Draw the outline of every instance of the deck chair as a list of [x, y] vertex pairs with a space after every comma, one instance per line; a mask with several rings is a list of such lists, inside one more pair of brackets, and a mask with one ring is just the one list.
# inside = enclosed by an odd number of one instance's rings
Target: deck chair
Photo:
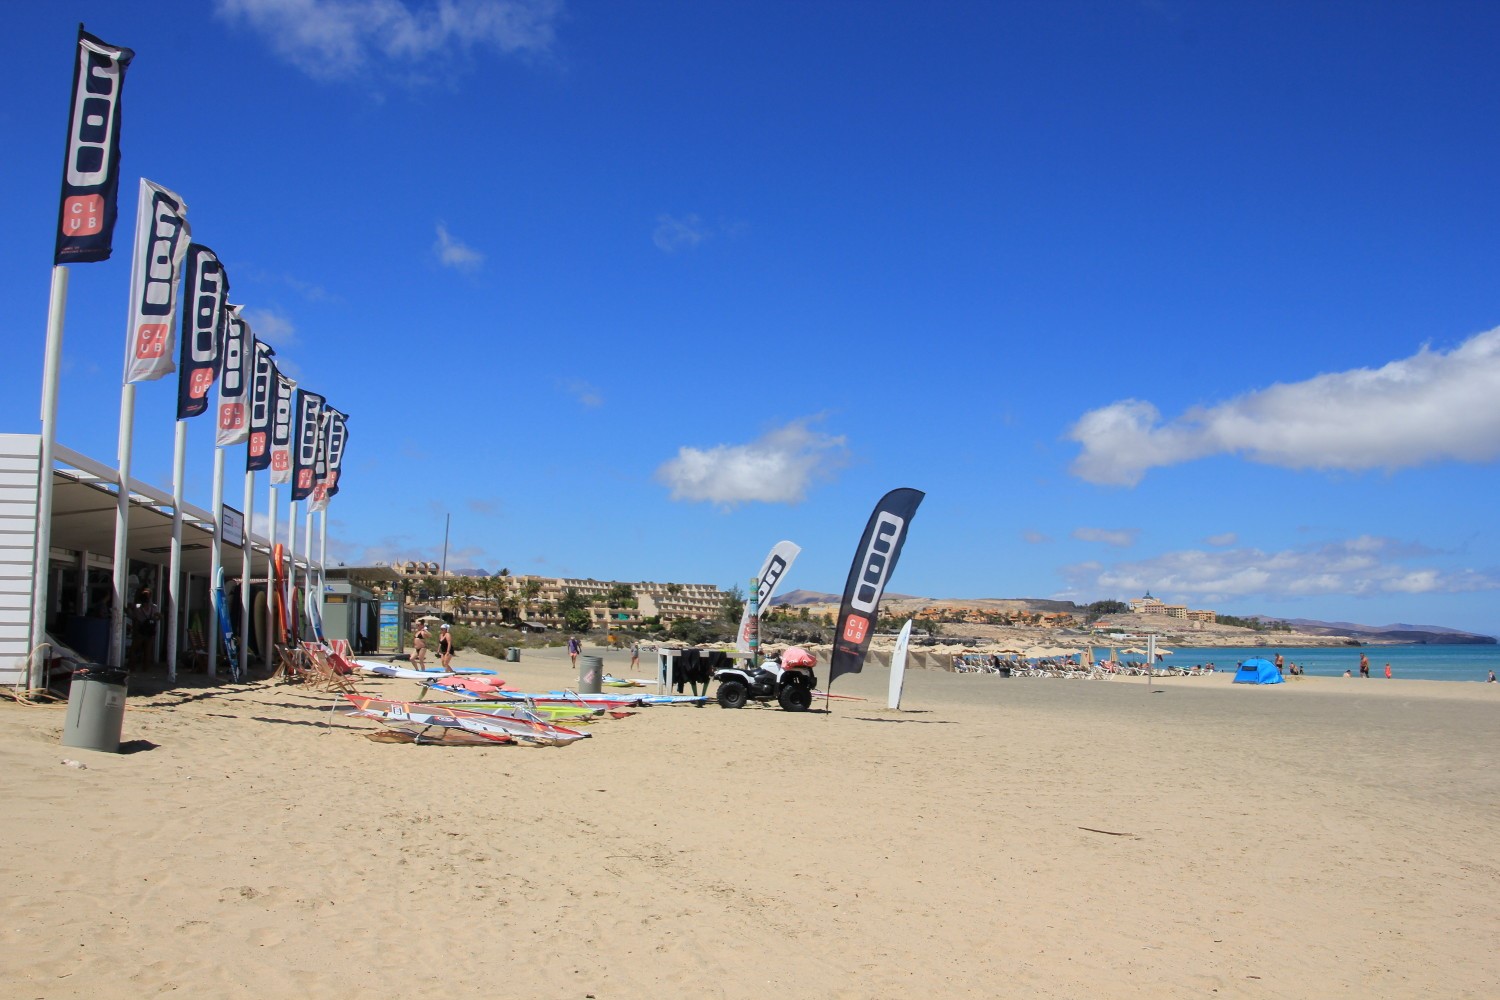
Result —
[[179, 651], [179, 670], [183, 672], [198, 672], [207, 670], [208, 656], [207, 644], [201, 629], [195, 628], [188, 628], [186, 647]]
[[344, 671], [330, 659], [329, 650], [320, 644], [303, 642], [303, 651], [311, 665], [310, 680], [316, 689], [353, 694], [359, 693], [352, 680], [352, 675]]
[[279, 662], [271, 680], [283, 683], [297, 683], [306, 680], [309, 673], [306, 658], [299, 648], [277, 645], [275, 648]]

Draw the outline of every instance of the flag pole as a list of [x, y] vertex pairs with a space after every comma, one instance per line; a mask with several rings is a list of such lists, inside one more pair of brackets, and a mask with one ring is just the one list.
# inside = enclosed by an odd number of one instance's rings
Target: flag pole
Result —
[[[319, 523], [320, 529], [319, 559], [320, 573], [320, 579], [326, 579], [326, 561], [327, 539], [327, 510], [326, 505], [320, 513]], [[326, 620], [325, 594], [324, 587], [320, 586], [318, 599], [320, 619]]]
[[167, 674], [169, 683], [175, 683], [177, 678], [178, 646], [181, 621], [180, 612], [180, 588], [183, 496], [185, 489], [185, 474], [187, 427], [186, 420], [178, 419], [175, 427], [173, 465], [173, 514], [169, 564], [167, 632]]
[[212, 490], [212, 512], [214, 519], [210, 574], [208, 582], [211, 624], [205, 631], [221, 638], [207, 643], [207, 676], [217, 677], [218, 650], [222, 636], [222, 631], [219, 626], [220, 599], [218, 589], [219, 576], [222, 566], [223, 486], [225, 459], [223, 446], [215, 445]]
[[124, 615], [125, 591], [128, 575], [128, 522], [130, 506], [130, 479], [135, 391], [134, 383], [124, 382], [121, 395], [117, 454], [118, 464], [118, 487], [113, 555], [113, 598], [109, 655], [109, 666], [120, 667], [124, 662]]
[[253, 546], [252, 541], [254, 472], [247, 470], [244, 478], [243, 501], [245, 509], [242, 536], [241, 584], [240, 593], [241, 620], [239, 632], [239, 676], [241, 680], [249, 680], [249, 639], [253, 626], [252, 620], [251, 577]]
[[46, 658], [35, 656], [37, 648], [46, 642], [46, 618], [50, 573], [50, 544], [53, 498], [57, 400], [59, 388], [61, 355], [69, 275], [66, 266], [53, 265], [50, 292], [41, 405], [41, 433], [35, 545], [31, 634], [27, 646], [30, 656], [28, 687], [33, 691], [47, 687]]
[[296, 568], [297, 509], [297, 501], [293, 499], [295, 487], [287, 492], [289, 497], [287, 533], [288, 537], [286, 556], [284, 604], [286, 608], [287, 636], [288, 640], [300, 636], [298, 612], [295, 599], [297, 573]]
[[273, 671], [280, 666], [273, 661], [275, 645], [275, 637], [279, 596], [276, 592], [274, 551], [276, 546], [278, 507], [275, 484], [268, 484], [268, 515], [269, 545], [266, 583], [267, 623], [263, 651], [267, 667]]

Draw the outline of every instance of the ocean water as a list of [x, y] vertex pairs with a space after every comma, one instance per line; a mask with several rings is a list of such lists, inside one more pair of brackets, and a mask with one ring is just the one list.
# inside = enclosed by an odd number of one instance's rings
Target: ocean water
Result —
[[[1390, 662], [1393, 678], [1453, 681], [1484, 682], [1490, 669], [1500, 675], [1500, 645], [1371, 645], [1355, 647], [1172, 647], [1175, 653], [1161, 660], [1163, 666], [1190, 667], [1211, 662], [1221, 671], [1232, 671], [1240, 661], [1254, 656], [1273, 661], [1279, 651], [1287, 665], [1298, 663], [1310, 675], [1338, 677], [1347, 669], [1358, 679], [1358, 665], [1361, 652], [1369, 657], [1372, 678], [1384, 679], [1384, 665]], [[1096, 659], [1107, 657], [1109, 648], [1094, 646]], [[1136, 642], [1129, 645], [1144, 648], [1144, 644]], [[1121, 657], [1125, 659], [1145, 659], [1141, 657]]]

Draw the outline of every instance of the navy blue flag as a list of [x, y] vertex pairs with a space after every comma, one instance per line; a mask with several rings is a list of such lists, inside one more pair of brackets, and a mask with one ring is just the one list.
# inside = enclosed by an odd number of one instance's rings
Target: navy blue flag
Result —
[[179, 351], [178, 420], [204, 414], [209, 408], [208, 395], [219, 373], [221, 332], [229, 288], [227, 273], [213, 251], [202, 244], [190, 243], [183, 266], [181, 336]]
[[880, 599], [897, 562], [912, 518], [925, 495], [922, 491], [905, 488], [888, 492], [876, 506], [862, 536], [850, 571], [837, 621], [830, 667], [829, 684], [841, 674], [861, 672], [878, 617]]
[[311, 495], [316, 484], [315, 469], [321, 451], [322, 437], [322, 411], [326, 402], [325, 397], [299, 388], [296, 392], [296, 403], [293, 413], [292, 468], [291, 501], [295, 502], [304, 500]]
[[256, 339], [253, 347], [250, 391], [249, 432], [246, 462], [246, 472], [256, 472], [269, 468], [271, 461], [272, 432], [280, 378], [276, 364], [272, 359], [275, 352], [270, 346]]
[[125, 72], [134, 54], [129, 48], [112, 46], [87, 33], [79, 25], [54, 264], [106, 261], [112, 253], [112, 238], [117, 216], [120, 148], [121, 100]]

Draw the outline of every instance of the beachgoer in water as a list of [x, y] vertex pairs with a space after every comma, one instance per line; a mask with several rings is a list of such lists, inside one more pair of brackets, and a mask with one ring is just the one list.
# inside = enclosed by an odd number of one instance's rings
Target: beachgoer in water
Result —
[[1367, 679], [1370, 675], [1369, 661], [1366, 654], [1361, 652], [1359, 664], [1360, 676]]
[[1386, 663], [1385, 666], [1384, 671], [1386, 679], [1392, 679], [1392, 668], [1390, 663]]
[[1496, 674], [1494, 670], [1489, 670], [1487, 683], [1497, 683], [1497, 679]]
[[450, 626], [445, 623], [441, 627], [439, 646], [441, 665], [445, 671], [451, 670], [451, 663], [453, 655], [453, 641]]
[[1346, 669], [1343, 675], [1345, 677], [1352, 677], [1352, 671], [1346, 668]]
[[1283, 673], [1284, 661], [1283, 654], [1277, 653], [1274, 658], [1274, 663], [1279, 675]]

